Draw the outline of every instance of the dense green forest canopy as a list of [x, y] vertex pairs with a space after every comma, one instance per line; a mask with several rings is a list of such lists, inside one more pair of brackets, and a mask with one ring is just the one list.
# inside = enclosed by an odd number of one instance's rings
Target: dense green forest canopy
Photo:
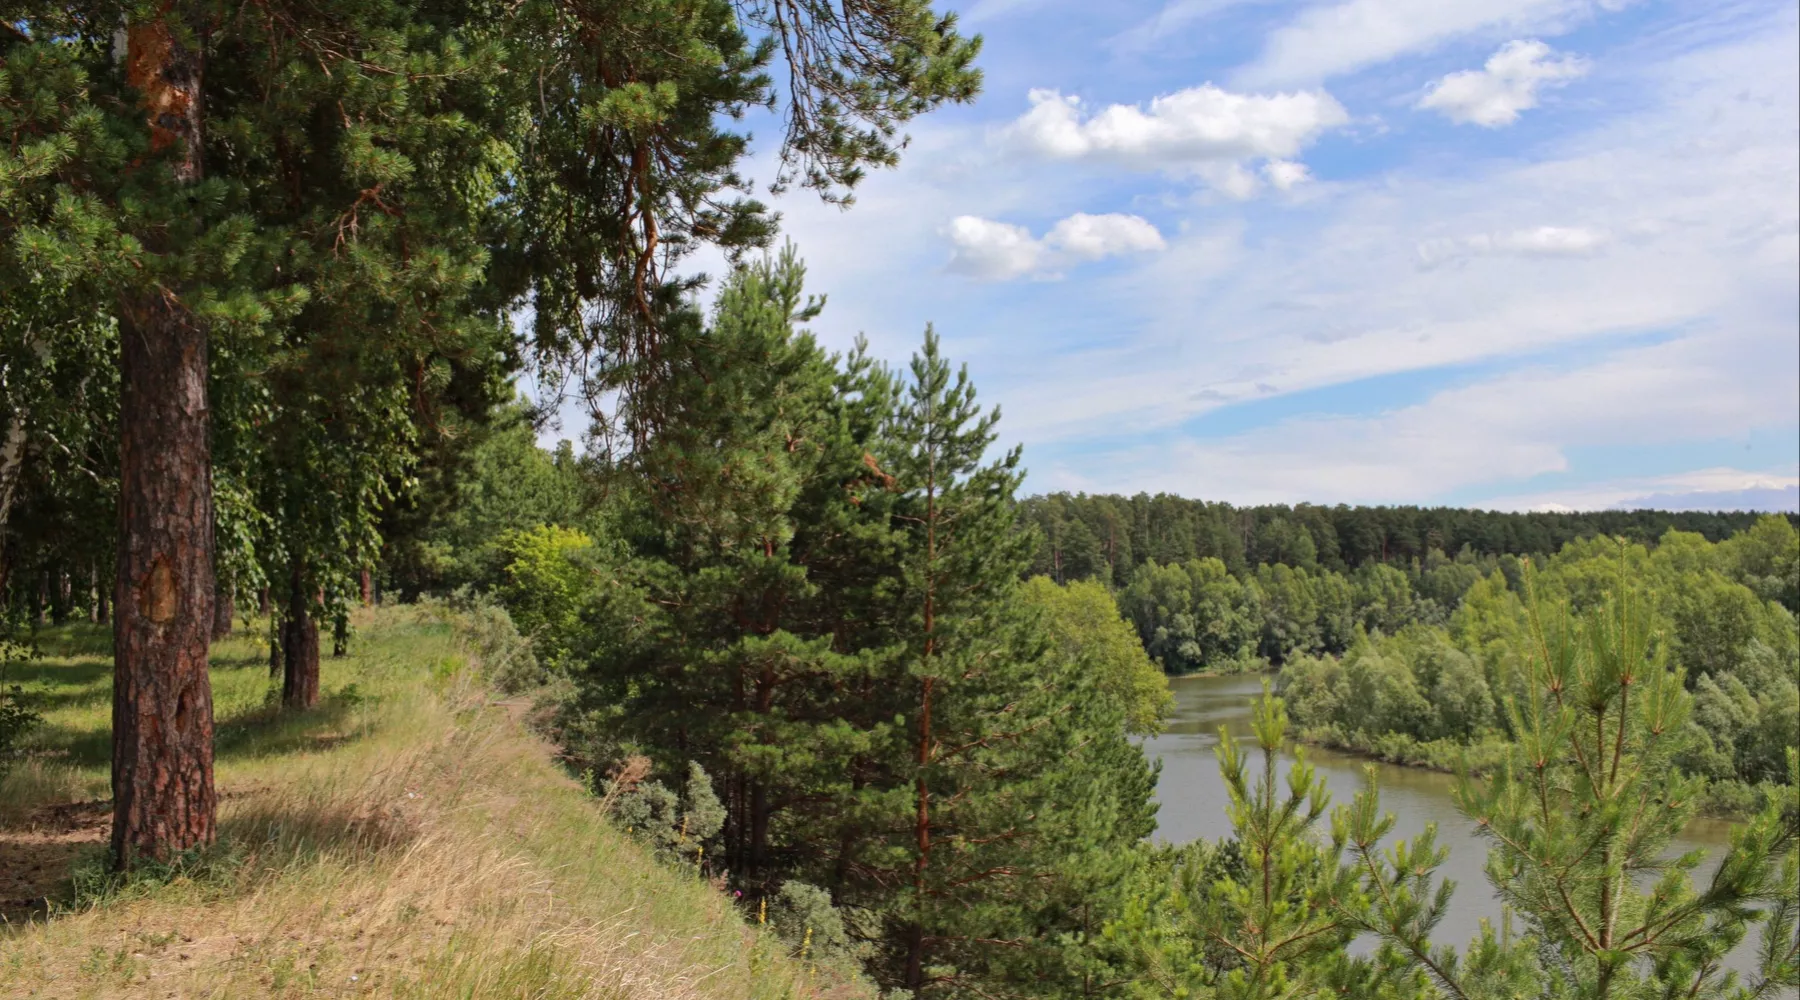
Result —
[[[1060, 580], [1099, 578], [1123, 587], [1134, 568], [1150, 560], [1166, 565], [1196, 558], [1217, 558], [1236, 574], [1248, 567], [1279, 563], [1308, 570], [1318, 567], [1344, 572], [1374, 560], [1403, 567], [1436, 551], [1455, 557], [1465, 551], [1477, 556], [1552, 554], [1570, 542], [1601, 535], [1651, 543], [1671, 529], [1698, 534], [1714, 543], [1752, 526], [1758, 514], [1738, 511], [1673, 511], [1503, 512], [1451, 507], [1279, 505], [1236, 506], [1163, 494], [1126, 496], [1058, 493], [1028, 497], [1021, 504], [1023, 515], [1040, 528], [1043, 539], [1032, 570]], [[1800, 523], [1800, 514], [1788, 514], [1790, 522]]]

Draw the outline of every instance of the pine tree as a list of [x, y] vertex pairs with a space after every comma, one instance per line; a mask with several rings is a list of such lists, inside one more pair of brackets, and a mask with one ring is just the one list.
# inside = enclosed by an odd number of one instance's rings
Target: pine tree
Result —
[[[1545, 970], [1547, 993], [1573, 997], [1764, 995], [1800, 984], [1800, 941], [1794, 937], [1791, 883], [1800, 864], [1800, 809], [1772, 802], [1734, 834], [1732, 845], [1704, 889], [1692, 885], [1699, 852], [1669, 859], [1665, 851], [1695, 811], [1702, 782], [1672, 766], [1689, 734], [1684, 724], [1691, 703], [1680, 672], [1667, 666], [1668, 644], [1658, 640], [1642, 596], [1634, 591], [1622, 557], [1614, 587], [1603, 602], [1579, 616], [1562, 607], [1532, 603], [1528, 694], [1507, 704], [1517, 741], [1505, 768], [1484, 784], [1468, 779], [1458, 789], [1459, 806], [1493, 845], [1487, 871], [1501, 897], [1553, 951]], [[1743, 994], [1722, 961], [1758, 918], [1757, 903], [1772, 905], [1759, 970]], [[1800, 766], [1789, 749], [1790, 772]]]
[[[119, 2], [35, 7], [4, 25], [3, 108], [17, 141], [0, 160], [1, 283], [12, 289], [47, 274], [80, 297], [110, 303], [121, 333], [121, 531], [118, 568], [115, 861], [201, 846], [213, 837], [210, 699], [205, 660], [215, 595], [208, 358], [295, 332], [351, 331], [390, 348], [372, 379], [382, 406], [399, 373], [418, 389], [454, 385], [457, 335], [529, 298], [537, 317], [539, 356], [598, 373], [592, 387], [631, 391], [660, 377], [664, 323], [684, 286], [661, 281], [660, 265], [704, 242], [736, 250], [766, 241], [772, 224], [753, 200], [725, 201], [747, 139], [721, 127], [721, 116], [775, 97], [762, 68], [779, 49], [789, 54], [791, 130], [784, 149], [810, 185], [846, 189], [865, 165], [892, 163], [900, 143], [895, 127], [941, 102], [974, 94], [973, 44], [922, 1], [736, 7], [721, 0], [644, 0], [598, 7], [544, 1], [498, 9], [482, 3], [343, 2], [249, 12], [191, 0], [149, 8]], [[500, 216], [471, 235], [471, 208]], [[347, 558], [367, 565], [360, 543]]]

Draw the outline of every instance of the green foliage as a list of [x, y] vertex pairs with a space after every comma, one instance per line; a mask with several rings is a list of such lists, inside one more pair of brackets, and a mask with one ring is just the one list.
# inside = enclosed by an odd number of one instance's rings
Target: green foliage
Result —
[[1216, 881], [1206, 890], [1205, 903], [1192, 912], [1197, 937], [1223, 946], [1234, 958], [1211, 985], [1217, 997], [1244, 1000], [1308, 992], [1320, 988], [1312, 980], [1330, 976], [1354, 933], [1342, 915], [1361, 906], [1353, 873], [1308, 834], [1328, 808], [1329, 796], [1300, 752], [1282, 787], [1276, 776], [1276, 759], [1288, 724], [1281, 699], [1270, 696], [1265, 685], [1265, 696], [1257, 701], [1252, 730], [1262, 763], [1252, 780], [1248, 758], [1223, 730], [1216, 753], [1230, 799], [1227, 809], [1242, 858], [1242, 875]]
[[[1800, 720], [1800, 631], [1783, 605], [1762, 600], [1748, 587], [1724, 576], [1737, 542], [1714, 544], [1695, 534], [1671, 532], [1655, 548], [1591, 541], [1569, 545], [1535, 572], [1535, 586], [1584, 610], [1600, 606], [1617, 587], [1621, 561], [1635, 585], [1645, 588], [1644, 611], [1659, 634], [1659, 649], [1681, 668], [1695, 703], [1683, 744], [1671, 759], [1683, 772], [1718, 782], [1718, 791], [1700, 796], [1708, 812], [1754, 813], [1761, 783], [1780, 785], [1786, 781], [1785, 751]], [[1506, 702], [1531, 696], [1525, 656], [1531, 648], [1527, 604], [1499, 570], [1469, 585], [1444, 628], [1414, 623], [1391, 635], [1367, 634], [1341, 656], [1299, 657], [1283, 665], [1281, 687], [1307, 737], [1392, 760], [1447, 768], [1455, 764], [1454, 746], [1480, 747], [1477, 767], [1493, 764], [1491, 746], [1517, 736]], [[1764, 532], [1778, 535], [1786, 521], [1772, 518]]]
[[594, 585], [594, 543], [584, 532], [569, 528], [545, 525], [524, 531], [507, 531], [496, 544], [505, 561], [504, 578], [496, 591], [521, 633], [530, 637], [539, 657], [553, 666], [563, 660], [581, 640], [583, 607]]
[[[486, 681], [502, 692], [511, 693], [542, 685], [548, 678], [536, 655], [530, 638], [520, 633], [506, 607], [490, 594], [460, 590], [441, 606], [445, 618], [454, 630], [460, 645], [478, 668]], [[431, 606], [436, 603], [428, 598], [422, 604]]]
[[[1429, 944], [1429, 935], [1449, 907], [1453, 888], [1446, 882], [1433, 887], [1433, 872], [1446, 860], [1432, 829], [1385, 852], [1375, 846], [1392, 830], [1393, 817], [1381, 814], [1373, 779], [1348, 807], [1336, 807], [1300, 749], [1284, 780], [1275, 767], [1289, 727], [1284, 702], [1265, 688], [1254, 710], [1252, 744], [1261, 757], [1254, 767], [1249, 753], [1223, 732], [1217, 751], [1227, 790], [1234, 836], [1216, 845], [1194, 844], [1150, 861], [1151, 884], [1107, 931], [1135, 952], [1141, 977], [1131, 995], [1147, 997], [1264, 998], [1352, 996], [1415, 998], [1454, 995], [1464, 1000], [1529, 995], [1536, 966], [1527, 941], [1500, 941], [1485, 930], [1466, 954]], [[1360, 934], [1375, 938], [1374, 954], [1351, 955], [1348, 946]], [[1331, 837], [1321, 837], [1320, 825], [1329, 811]]]
[[1119, 599], [1122, 610], [1132, 619], [1147, 651], [1170, 673], [1209, 671], [1225, 673], [1261, 668], [1256, 649], [1263, 624], [1259, 592], [1239, 582], [1219, 560], [1208, 558], [1163, 567], [1151, 561], [1136, 569]]
[[[1790, 908], [1778, 906], [1761, 967], [1741, 992], [1735, 974], [1722, 971], [1721, 960], [1758, 918], [1757, 903], [1775, 904], [1800, 859], [1800, 815], [1789, 805], [1771, 804], [1734, 833], [1731, 846], [1705, 888], [1693, 885], [1698, 851], [1670, 860], [1666, 849], [1695, 809], [1702, 782], [1672, 766], [1685, 741], [1692, 703], [1678, 671], [1667, 666], [1667, 646], [1654, 641], [1654, 619], [1630, 580], [1622, 552], [1613, 592], [1584, 614], [1532, 602], [1528, 697], [1507, 702], [1517, 742], [1505, 765], [1483, 782], [1467, 779], [1458, 787], [1458, 805], [1493, 845], [1487, 872], [1496, 889], [1556, 957], [1544, 966], [1542, 992], [1554, 996], [1751, 996], [1800, 981], [1792, 932], [1779, 924]], [[1800, 760], [1789, 750], [1790, 773], [1800, 768]]]
[[768, 922], [800, 958], [818, 961], [839, 962], [859, 956], [841, 912], [833, 904], [829, 893], [818, 887], [795, 880], [789, 880], [770, 898], [767, 910]]
[[1072, 662], [1074, 669], [1092, 675], [1108, 697], [1125, 706], [1127, 731], [1141, 735], [1158, 730], [1173, 701], [1164, 675], [1151, 663], [1128, 623], [1123, 619], [1111, 594], [1102, 586], [1091, 581], [1076, 581], [1060, 587], [1046, 577], [1034, 577], [1025, 584], [1022, 597], [1027, 603], [1043, 609], [1054, 652]]
[[[1695, 809], [1702, 782], [1672, 766], [1687, 739], [1690, 697], [1622, 560], [1615, 563], [1614, 587], [1584, 613], [1532, 598], [1521, 656], [1527, 675], [1522, 697], [1505, 699], [1515, 736], [1486, 780], [1465, 773], [1457, 789], [1458, 806], [1491, 845], [1487, 876], [1520, 926], [1498, 934], [1486, 925], [1465, 950], [1431, 940], [1452, 901], [1456, 886], [1435, 874], [1447, 858], [1433, 828], [1384, 849], [1395, 819], [1381, 812], [1372, 768], [1366, 789], [1331, 814], [1329, 845], [1310, 834], [1330, 803], [1299, 750], [1282, 790], [1273, 763], [1288, 729], [1284, 701], [1265, 692], [1254, 714], [1254, 742], [1263, 755], [1259, 779], [1250, 778], [1247, 757], [1225, 732], [1218, 748], [1235, 836], [1218, 847], [1197, 845], [1149, 862], [1150, 881], [1107, 931], [1136, 954], [1141, 995], [1201, 997], [1354, 996], [1476, 998], [1764, 997], [1800, 984], [1800, 937], [1796, 937], [1796, 890], [1800, 888], [1800, 813], [1790, 796], [1770, 800], [1742, 827], [1705, 885], [1696, 885], [1702, 852], [1673, 857], [1667, 849]], [[1745, 975], [1725, 970], [1722, 959], [1759, 923], [1765, 923], [1755, 968]], [[1374, 938], [1373, 953], [1351, 956], [1346, 947], [1357, 934]], [[1800, 749], [1784, 752], [1789, 782], [1800, 781]]]
[[717, 838], [726, 816], [708, 775], [698, 763], [689, 762], [679, 789], [674, 791], [657, 781], [634, 782], [627, 788], [610, 781], [599, 790], [612, 804], [613, 823], [649, 844], [664, 859], [700, 867], [709, 861], [709, 848], [716, 857]]
[[1194, 558], [1218, 558], [1239, 576], [1259, 564], [1282, 564], [1310, 571], [1317, 567], [1343, 573], [1372, 561], [1440, 579], [1414, 587], [1446, 608], [1463, 570], [1438, 573], [1445, 565], [1472, 565], [1485, 576], [1501, 558], [1554, 553], [1571, 542], [1596, 536], [1623, 536], [1639, 542], [1655, 541], [1673, 529], [1715, 542], [1755, 529], [1758, 540], [1742, 546], [1731, 572], [1771, 579], [1769, 600], [1785, 585], [1790, 595], [1800, 591], [1794, 515], [1760, 515], [1743, 512], [1608, 511], [1577, 513], [1510, 513], [1453, 508], [1319, 506], [1308, 504], [1241, 507], [1162, 494], [1130, 496], [1059, 493], [1029, 498], [1021, 503], [1021, 517], [1041, 530], [1031, 572], [1059, 580], [1098, 578], [1120, 588], [1143, 563], [1178, 564]]
[[1790, 518], [1769, 514], [1758, 519], [1752, 527], [1733, 536], [1722, 545], [1724, 562], [1735, 577], [1764, 600], [1780, 602], [1791, 613], [1800, 614], [1800, 532]]
[[475, 441], [454, 458], [453, 468], [431, 471], [445, 474], [441, 511], [426, 519], [425, 526], [388, 540], [388, 560], [401, 590], [453, 590], [465, 586], [488, 588], [500, 583], [507, 557], [500, 540], [510, 532], [528, 531], [542, 525], [585, 526], [590, 510], [579, 462], [569, 442], [561, 442], [553, 453], [538, 447], [531, 411], [519, 400], [496, 409], [485, 425], [468, 430]]
[[945, 361], [931, 336], [905, 379], [857, 354], [829, 357], [799, 325], [818, 313], [792, 252], [734, 271], [702, 330], [684, 341], [693, 353], [654, 403], [664, 422], [627, 464], [595, 468], [611, 495], [607, 516], [618, 547], [586, 582], [581, 645], [570, 650], [576, 701], [566, 718], [598, 770], [634, 750], [669, 768], [694, 759], [715, 776], [726, 813], [715, 868], [755, 906], [797, 881], [828, 891], [875, 980], [926, 996], [958, 995], [965, 983], [1073, 982], [1107, 957], [1093, 937], [1118, 901], [1118, 863], [1152, 828], [1152, 772], [1127, 729], [1154, 727], [1168, 695], [1103, 588], [1019, 582], [1030, 540], [1013, 515], [1016, 458], [986, 461], [994, 417], [974, 406], [972, 385]]

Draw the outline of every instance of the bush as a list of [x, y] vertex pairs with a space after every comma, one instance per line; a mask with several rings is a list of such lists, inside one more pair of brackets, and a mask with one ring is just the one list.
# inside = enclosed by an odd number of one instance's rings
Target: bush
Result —
[[647, 766], [634, 766], [644, 759], [636, 758], [623, 764], [600, 790], [611, 811], [614, 824], [648, 844], [665, 860], [696, 865], [705, 870], [707, 847], [713, 844], [723, 826], [726, 811], [714, 792], [710, 777], [698, 764], [689, 762], [685, 783], [679, 794], [659, 782], [641, 780], [648, 772]]
[[580, 644], [581, 614], [593, 591], [595, 549], [593, 540], [581, 531], [546, 524], [528, 531], [508, 531], [498, 543], [507, 560], [499, 595], [521, 632], [530, 638], [539, 657], [554, 666]]
[[502, 692], [511, 693], [540, 686], [549, 679], [533, 650], [532, 644], [518, 629], [508, 611], [489, 595], [472, 593], [463, 588], [452, 596], [448, 606], [454, 613], [448, 616], [459, 642], [478, 666], [484, 678]]
[[824, 890], [804, 882], [787, 881], [773, 898], [768, 909], [769, 922], [801, 959], [830, 962], [854, 958], [853, 944], [840, 911], [833, 905], [830, 895]]

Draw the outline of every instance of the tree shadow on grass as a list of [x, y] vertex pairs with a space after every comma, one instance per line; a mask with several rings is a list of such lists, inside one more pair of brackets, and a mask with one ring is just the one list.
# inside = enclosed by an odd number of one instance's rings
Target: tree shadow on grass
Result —
[[79, 768], [109, 766], [111, 761], [111, 726], [98, 729], [80, 728], [47, 722], [31, 733], [29, 752], [55, 759]]
[[10, 665], [5, 674], [5, 684], [25, 686], [28, 706], [36, 711], [53, 711], [65, 708], [103, 704], [110, 700], [110, 684], [113, 668], [109, 661], [83, 659], [73, 663], [61, 664], [38, 660]]
[[216, 650], [209, 654], [209, 665], [212, 670], [227, 670], [266, 669], [269, 663], [267, 652], [253, 652], [238, 654], [226, 654]]
[[[255, 760], [295, 753], [320, 752], [360, 739], [364, 732], [348, 723], [363, 699], [352, 687], [328, 693], [313, 709], [297, 711], [267, 704], [215, 721], [214, 748], [215, 760]], [[79, 728], [47, 721], [31, 735], [34, 750], [78, 767], [105, 767], [111, 765], [111, 727]], [[110, 697], [110, 691], [102, 688], [93, 700], [103, 702]], [[43, 697], [33, 697], [36, 705], [46, 705]]]
[[320, 752], [361, 739], [366, 733], [362, 728], [349, 726], [349, 719], [365, 699], [352, 687], [327, 693], [314, 708], [296, 711], [274, 704], [265, 704], [217, 722], [215, 726], [215, 759], [254, 760], [297, 753]]
[[45, 627], [37, 630], [32, 637], [34, 644], [48, 657], [72, 658], [77, 657], [99, 657], [108, 659], [112, 656], [113, 637], [112, 626], [83, 623], [71, 623], [62, 625]]

